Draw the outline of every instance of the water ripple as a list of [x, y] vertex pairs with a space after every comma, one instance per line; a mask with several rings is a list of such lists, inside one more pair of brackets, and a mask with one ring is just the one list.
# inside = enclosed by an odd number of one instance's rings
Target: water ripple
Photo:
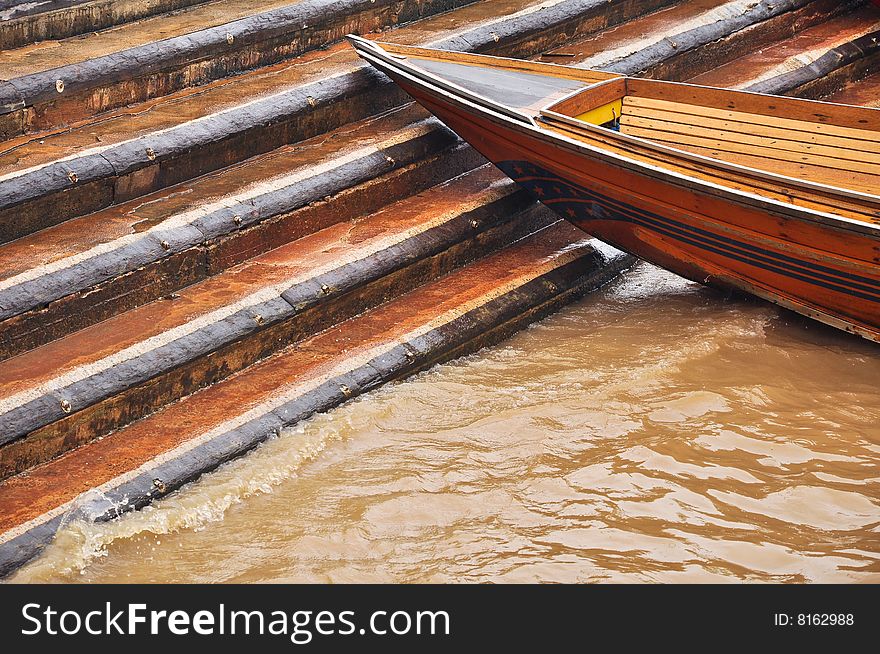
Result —
[[725, 297], [643, 264], [622, 282], [557, 314], [500, 345], [385, 388], [307, 422], [151, 507], [105, 526], [70, 522], [44, 556], [17, 574], [16, 581], [301, 581], [324, 582], [540, 581], [549, 582], [620, 581], [872, 581], [880, 581], [880, 401], [877, 391], [880, 368], [877, 346], [808, 322], [764, 303]]

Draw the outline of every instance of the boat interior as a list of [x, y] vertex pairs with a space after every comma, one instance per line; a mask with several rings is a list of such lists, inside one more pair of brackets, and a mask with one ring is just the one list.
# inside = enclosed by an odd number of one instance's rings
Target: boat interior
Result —
[[[632, 78], [622, 78], [587, 89], [547, 107], [541, 114], [550, 117], [555, 113], [593, 124], [601, 122], [625, 135], [638, 137], [698, 154], [768, 171], [873, 194], [880, 190], [880, 111], [871, 108], [851, 107], [804, 100]], [[607, 113], [611, 113], [614, 124], [609, 124]]]
[[880, 225], [880, 109], [874, 109], [670, 82], [624, 77], [611, 73], [543, 63], [382, 43], [378, 44], [392, 56], [481, 97], [510, 108], [547, 129], [631, 158], [645, 161], [663, 168], [827, 213]]

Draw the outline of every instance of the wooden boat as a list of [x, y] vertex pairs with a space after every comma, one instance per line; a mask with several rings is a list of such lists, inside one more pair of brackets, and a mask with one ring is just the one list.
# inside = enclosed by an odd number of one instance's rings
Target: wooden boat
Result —
[[399, 84], [409, 94], [544, 204], [597, 238], [690, 279], [721, 288], [742, 290], [873, 341], [880, 338], [880, 110], [629, 77], [557, 65], [381, 43], [349, 36], [359, 55]]

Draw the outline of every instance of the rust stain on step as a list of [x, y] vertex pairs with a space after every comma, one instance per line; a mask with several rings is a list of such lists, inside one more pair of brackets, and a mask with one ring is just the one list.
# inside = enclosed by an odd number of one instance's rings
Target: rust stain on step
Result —
[[144, 231], [177, 214], [190, 211], [248, 188], [297, 171], [307, 172], [318, 161], [324, 161], [348, 151], [390, 138], [415, 121], [426, 117], [427, 113], [416, 105], [409, 105], [384, 115], [348, 124], [338, 130], [249, 159], [220, 170], [101, 210], [85, 216], [80, 216], [0, 246], [0, 280], [6, 279], [32, 268], [36, 261], [43, 265], [84, 252], [93, 247], [130, 234]]
[[[0, 508], [0, 531], [7, 531], [75, 498], [79, 494], [133, 469], [284, 391], [286, 386], [317, 377], [342, 360], [372, 349], [382, 343], [393, 343], [407, 333], [453, 310], [465, 311], [481, 302], [481, 298], [521, 284], [553, 265], [557, 253], [584, 235], [568, 224], [558, 223], [538, 235], [418, 289], [375, 310], [345, 322], [284, 351], [151, 416], [23, 474], [0, 481], [0, 494], [5, 498]], [[248, 388], [248, 394], [242, 394], [240, 388]]]
[[808, 65], [812, 59], [842, 43], [851, 40], [880, 26], [880, 18], [874, 7], [866, 6], [854, 12], [838, 17], [801, 31], [791, 38], [776, 43], [757, 51], [724, 64], [688, 80], [691, 83], [732, 88], [744, 87], [760, 80], [799, 66]]

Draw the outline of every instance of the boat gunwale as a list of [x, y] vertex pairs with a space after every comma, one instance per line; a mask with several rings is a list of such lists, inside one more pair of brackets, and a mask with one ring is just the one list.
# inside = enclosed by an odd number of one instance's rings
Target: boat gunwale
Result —
[[[458, 96], [438, 85], [433, 91], [470, 111], [475, 110], [509, 123], [511, 127], [524, 128], [540, 140], [559, 144], [626, 168], [634, 172], [751, 207], [793, 218], [821, 224], [829, 227], [858, 232], [871, 237], [880, 238], [880, 225], [868, 221], [851, 218], [796, 205], [710, 181], [675, 172], [661, 166], [624, 156], [559, 133], [548, 131], [528, 116], [517, 112], [516, 120], [496, 108], [510, 111], [510, 108], [468, 91], [468, 95], [479, 96], [479, 104], [463, 96]], [[378, 57], [379, 62], [418, 85], [431, 88], [431, 78], [436, 77], [403, 60], [398, 59], [378, 48], [386, 56]], [[374, 55], [378, 43], [357, 37], [348, 37], [360, 55], [371, 60], [378, 59]], [[729, 163], [747, 174], [774, 175], [761, 170]], [[675, 154], [688, 154], [713, 163], [727, 163], [713, 158], [668, 148]], [[863, 197], [857, 192], [853, 192], [858, 199], [880, 202], [880, 197], [867, 194]], [[575, 91], [581, 93], [601, 84], [609, 83], [625, 77], [621, 76]], [[640, 137], [628, 137], [644, 145], [658, 145]], [[830, 191], [845, 190], [816, 183], [818, 189]], [[365, 52], [357, 46], [362, 43], [370, 44], [372, 52]], [[617, 135], [616, 132], [595, 126], [605, 134]], [[785, 182], [800, 182], [795, 178], [780, 177]], [[551, 106], [563, 100], [555, 99]], [[586, 124], [577, 120], [579, 126]]]
[[[556, 77], [588, 82], [588, 85], [626, 78], [627, 75], [593, 69], [579, 68], [548, 62], [537, 62], [525, 59], [518, 59], [486, 54], [417, 46], [403, 45], [379, 41], [374, 41], [357, 37], [362, 42], [379, 46], [383, 52], [400, 61], [405, 60], [405, 56], [399, 55], [396, 50], [410, 51], [412, 57], [451, 61], [466, 65], [479, 67], [481, 63], [469, 61], [473, 59], [501, 62], [498, 67], [510, 70], [521, 70], [538, 74], [540, 70], [547, 69], [560, 72]], [[601, 76], [606, 78], [594, 83], [583, 78]], [[572, 93], [576, 93], [586, 89], [575, 89]]]
[[[780, 182], [806, 189], [827, 192], [832, 196], [841, 196], [876, 204], [880, 209], [880, 195], [811, 181], [699, 154], [657, 142], [645, 137], [641, 137], [607, 129], [552, 110], [552, 108], [596, 88], [616, 81], [621, 77], [602, 81], [583, 89], [576, 90], [554, 101], [539, 111], [539, 115], [590, 131], [612, 136], [618, 140], [632, 142], [662, 152], [700, 163], [710, 163], [720, 168], [776, 182]], [[631, 80], [653, 83], [664, 86], [668, 85], [701, 89], [720, 90], [716, 87], [687, 83], [624, 77], [627, 83]], [[785, 97], [761, 93], [748, 92], [731, 89], [720, 89], [734, 93], [756, 97], [776, 98]], [[831, 106], [842, 106], [834, 103], [797, 98], [787, 98], [793, 100]], [[880, 112], [878, 108], [843, 105], [848, 106]]]
[[[500, 113], [518, 121], [526, 122], [531, 125], [537, 126], [533, 117], [501, 103], [496, 102], [485, 96], [467, 89], [425, 70], [408, 64], [402, 64], [422, 79], [432, 82], [441, 90], [454, 93], [479, 105], [484, 104], [488, 105]], [[401, 58], [392, 53], [380, 48], [373, 52], [366, 52], [356, 47], [358, 55], [370, 62], [378, 60], [392, 66], [394, 62], [403, 62], [406, 58]], [[378, 43], [357, 37], [347, 36], [348, 40], [353, 43], [368, 43], [378, 45]]]
[[[827, 192], [825, 196], [829, 201], [836, 197], [843, 197], [872, 203], [880, 210], [880, 196], [860, 191], [827, 185], [735, 163], [684, 150], [646, 138], [615, 131], [582, 121], [576, 118], [548, 110], [542, 108], [540, 115], [580, 129], [610, 137], [625, 143], [634, 143], [652, 150], [675, 156], [681, 159], [703, 164], [711, 164], [717, 168], [742, 174], [775, 183], [782, 183], [812, 191]], [[847, 219], [846, 217], [828, 214], [836, 218]]]

